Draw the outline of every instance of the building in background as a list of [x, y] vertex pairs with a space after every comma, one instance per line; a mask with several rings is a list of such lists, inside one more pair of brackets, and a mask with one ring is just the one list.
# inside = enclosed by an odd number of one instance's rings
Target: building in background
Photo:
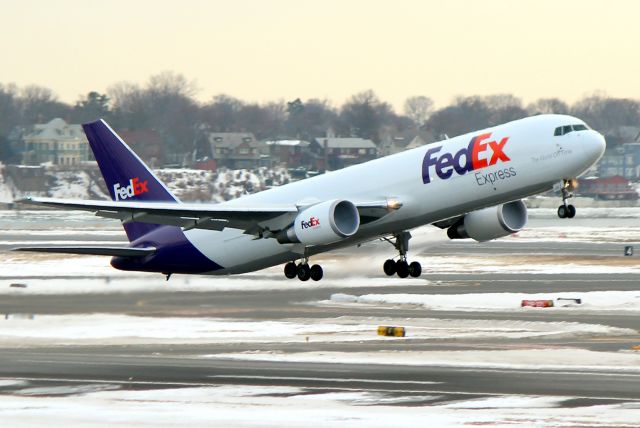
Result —
[[57, 118], [45, 124], [36, 124], [26, 129], [22, 136], [23, 142], [22, 163], [26, 165], [39, 165], [45, 163], [50, 163], [54, 165], [73, 166], [89, 160], [89, 148], [87, 139], [80, 124], [67, 124], [63, 119]]
[[123, 141], [128, 144], [139, 157], [152, 168], [159, 168], [165, 165], [166, 159], [166, 155], [165, 146], [160, 135], [156, 131], [142, 129], [144, 130], [130, 130], [120, 131], [119, 134]]
[[603, 178], [588, 178], [579, 180], [579, 184], [576, 192], [581, 196], [591, 197], [600, 200], [638, 200], [638, 193], [632, 186], [629, 180], [622, 176], [617, 175]]
[[309, 149], [310, 145], [309, 141], [299, 140], [269, 140], [264, 142], [268, 148], [268, 154], [273, 165], [285, 166], [289, 168], [307, 168], [314, 164], [313, 157]]
[[640, 177], [640, 143], [635, 142], [633, 143], [628, 143], [613, 147], [607, 150], [598, 164], [597, 168], [599, 177], [607, 177], [620, 176], [632, 181], [637, 181]]
[[377, 158], [377, 147], [370, 139], [356, 138], [316, 138], [312, 141], [310, 150], [314, 155], [316, 159], [316, 163], [315, 168], [319, 170], [335, 170], [361, 163]]
[[378, 151], [378, 155], [381, 157], [395, 154], [407, 150], [423, 146], [436, 141], [436, 139], [431, 131], [418, 129], [419, 130], [413, 129], [397, 134], [386, 133], [381, 140]]
[[211, 157], [215, 163], [215, 168], [225, 167], [231, 169], [255, 169], [261, 166], [269, 166], [268, 151], [266, 144], [257, 141], [252, 133], [209, 133], [208, 138], [211, 150]]

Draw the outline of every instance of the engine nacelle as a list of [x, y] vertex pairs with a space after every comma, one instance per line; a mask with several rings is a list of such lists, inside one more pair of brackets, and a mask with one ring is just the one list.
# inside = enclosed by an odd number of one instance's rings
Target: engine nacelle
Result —
[[333, 243], [354, 235], [358, 231], [360, 223], [360, 217], [356, 206], [348, 200], [329, 200], [309, 207], [300, 212], [294, 222], [293, 226], [280, 233], [277, 237], [279, 243], [301, 243], [307, 245], [324, 245]]
[[525, 226], [528, 218], [525, 204], [520, 200], [505, 204], [487, 208], [466, 214], [462, 219], [448, 229], [447, 234], [451, 239], [458, 239], [471, 238], [477, 241], [482, 242], [498, 238], [507, 236], [520, 230]]

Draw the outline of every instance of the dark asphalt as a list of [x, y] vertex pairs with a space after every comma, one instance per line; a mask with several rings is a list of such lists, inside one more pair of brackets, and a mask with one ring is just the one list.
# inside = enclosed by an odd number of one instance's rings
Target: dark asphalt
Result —
[[[515, 394], [575, 397], [563, 404], [571, 406], [640, 400], [640, 374], [601, 371], [551, 370], [494, 370], [429, 366], [254, 362], [201, 357], [256, 350], [288, 352], [321, 351], [355, 352], [383, 350], [409, 351], [424, 350], [482, 350], [530, 347], [554, 349], [568, 346], [599, 351], [627, 350], [640, 343], [640, 336], [636, 333], [618, 337], [592, 335], [570, 338], [476, 339], [454, 340], [376, 340], [363, 343], [247, 343], [196, 345], [73, 346], [50, 348], [7, 348], [0, 345], [0, 379], [27, 379], [29, 386], [105, 383], [112, 383], [124, 388], [158, 388], [226, 384], [295, 386], [310, 390], [346, 390], [373, 391], [391, 396], [413, 394], [432, 398], [416, 398], [415, 405], [489, 395]], [[0, 298], [0, 314], [61, 314], [106, 313], [155, 317], [172, 316], [207, 317], [252, 320], [284, 320], [294, 318], [310, 318], [315, 323], [330, 322], [337, 317], [424, 318], [538, 321], [561, 321], [599, 324], [636, 330], [640, 325], [636, 314], [617, 311], [590, 313], [571, 311], [478, 312], [432, 311], [414, 307], [387, 307], [319, 306], [314, 302], [329, 299], [332, 293], [364, 294], [399, 293], [434, 294], [522, 292], [533, 293], [558, 292], [582, 292], [604, 290], [640, 291], [637, 277], [632, 274], [478, 274], [470, 272], [466, 274], [430, 274], [424, 286], [404, 286], [400, 280], [394, 287], [367, 287], [365, 278], [361, 287], [345, 289], [310, 288], [282, 291], [171, 292], [171, 281], [164, 291], [75, 295], [5, 295]], [[496, 258], [517, 254], [579, 258], [622, 257], [622, 244], [568, 243], [479, 244], [453, 242], [418, 252], [425, 265], [430, 255], [481, 254]], [[0, 394], [11, 394], [25, 385], [0, 387]], [[0, 278], [0, 286], [5, 287], [13, 278]], [[29, 276], [21, 272], [20, 281], [28, 284]], [[260, 273], [246, 277], [261, 281]]]

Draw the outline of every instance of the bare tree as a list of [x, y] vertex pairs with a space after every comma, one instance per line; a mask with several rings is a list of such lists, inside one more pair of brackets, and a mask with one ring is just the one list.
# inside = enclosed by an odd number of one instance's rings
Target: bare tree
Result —
[[371, 90], [366, 90], [352, 96], [343, 106], [341, 110], [340, 116], [343, 133], [364, 138], [372, 139], [374, 141], [379, 141], [379, 133], [381, 128], [391, 120], [394, 115], [392, 108], [388, 103], [381, 101], [375, 93]]
[[28, 125], [47, 122], [57, 117], [67, 118], [71, 111], [71, 106], [58, 101], [57, 97], [51, 89], [36, 85], [29, 85], [21, 90], [19, 96], [19, 101], [22, 123]]
[[541, 98], [532, 103], [527, 106], [527, 111], [531, 114], [569, 114], [569, 108], [567, 103], [557, 98]]
[[433, 110], [433, 100], [425, 96], [414, 96], [407, 98], [404, 104], [404, 112], [418, 127], [422, 126], [426, 122]]

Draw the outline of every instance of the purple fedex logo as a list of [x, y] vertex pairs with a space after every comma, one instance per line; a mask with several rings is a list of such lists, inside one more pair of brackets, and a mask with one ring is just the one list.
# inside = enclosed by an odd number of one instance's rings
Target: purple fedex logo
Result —
[[119, 183], [115, 183], [113, 186], [113, 190], [115, 197], [115, 201], [124, 200], [148, 192], [148, 180], [141, 181], [138, 177], [129, 180], [129, 184], [127, 186], [123, 186]]
[[[454, 172], [459, 175], [463, 175], [469, 172], [492, 166], [499, 162], [508, 162], [510, 159], [503, 150], [510, 137], [505, 137], [500, 140], [486, 141], [491, 138], [492, 133], [485, 133], [472, 138], [468, 146], [463, 148], [454, 154], [446, 152], [438, 155], [443, 146], [437, 146], [426, 151], [422, 166], [422, 175], [424, 184], [430, 183], [432, 178], [431, 171], [433, 169], [438, 177], [443, 180], [450, 178]], [[479, 180], [477, 184], [481, 184]]]

